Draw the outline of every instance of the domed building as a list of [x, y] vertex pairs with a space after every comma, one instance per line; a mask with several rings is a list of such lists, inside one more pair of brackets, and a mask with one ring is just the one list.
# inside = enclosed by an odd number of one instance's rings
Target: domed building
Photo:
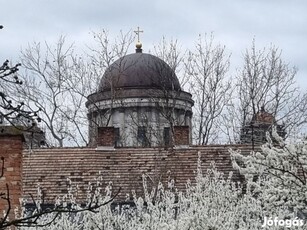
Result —
[[136, 53], [127, 55], [117, 60], [107, 68], [102, 78], [97, 92], [88, 96], [88, 100], [86, 104], [88, 109], [90, 146], [140, 147], [154, 147], [161, 146], [186, 145], [190, 144], [192, 138], [191, 133], [192, 107], [194, 103], [190, 94], [182, 90], [176, 74], [163, 60], [153, 55], [142, 52], [141, 45], [139, 42], [136, 47]]
[[[191, 184], [195, 183], [199, 169], [204, 172], [212, 169], [212, 162], [216, 162], [216, 169], [224, 174], [227, 179], [231, 173], [233, 181], [241, 181], [242, 177], [238, 171], [232, 167], [232, 158], [228, 149], [240, 150], [242, 154], [246, 155], [255, 150], [254, 145], [255, 124], [264, 123], [269, 126], [276, 121], [271, 114], [261, 111], [254, 116], [250, 125], [243, 130], [247, 137], [242, 143], [248, 143], [252, 140], [253, 145], [217, 145], [195, 146], [191, 145], [192, 113], [193, 100], [191, 94], [182, 90], [176, 74], [164, 61], [150, 54], [143, 53], [139, 42], [135, 53], [127, 55], [115, 61], [104, 73], [97, 91], [89, 96], [86, 105], [88, 110], [90, 147], [58, 148], [25, 148], [25, 138], [22, 132], [9, 128], [0, 132], [0, 157], [5, 165], [0, 182], [0, 191], [7, 192], [7, 186], [10, 186], [10, 198], [6, 203], [5, 199], [0, 200], [0, 207], [12, 207], [8, 210], [21, 209], [20, 204], [21, 197], [26, 209], [32, 210], [35, 205], [32, 194], [37, 194], [37, 186], [39, 185], [45, 207], [54, 207], [54, 202], [67, 196], [68, 192], [78, 204], [88, 204], [90, 186], [101, 191], [112, 183], [112, 189], [114, 197], [114, 206], [121, 203], [125, 205], [130, 201], [132, 206], [134, 197], [144, 197], [158, 188], [162, 184], [166, 189], [170, 182], [174, 183], [174, 189], [181, 191], [186, 191], [187, 182]], [[144, 182], [146, 178], [148, 183], [144, 187]], [[15, 213], [11, 212], [13, 219]]]

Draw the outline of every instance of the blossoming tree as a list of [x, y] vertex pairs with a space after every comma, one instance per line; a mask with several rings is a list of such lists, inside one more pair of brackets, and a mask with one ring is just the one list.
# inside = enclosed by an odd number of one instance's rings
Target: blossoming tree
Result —
[[[213, 163], [211, 169], [203, 173], [198, 166], [195, 183], [188, 182], [185, 191], [177, 191], [173, 181], [169, 181], [167, 188], [160, 184], [156, 191], [148, 191], [146, 184], [146, 177], [144, 177], [144, 187], [145, 193], [144, 197], [134, 197], [134, 206], [125, 209], [121, 206], [112, 206], [110, 203], [101, 207], [95, 212], [85, 212], [73, 214], [63, 213], [54, 221], [43, 229], [166, 229], [205, 229], [209, 230], [220, 229], [234, 229], [254, 230], [266, 227], [274, 229], [297, 227], [303, 230], [307, 191], [306, 183], [307, 155], [307, 144], [306, 140], [293, 144], [285, 144], [283, 140], [279, 138], [273, 128], [273, 140], [268, 137], [268, 143], [262, 146], [260, 151], [245, 155], [230, 149], [234, 167], [244, 175], [246, 180], [242, 183], [234, 182], [230, 176], [226, 178], [223, 174], [216, 170]], [[97, 199], [101, 199], [102, 202], [109, 199], [112, 193], [112, 187], [108, 186], [103, 196], [100, 190], [96, 192]], [[54, 218], [54, 214], [49, 214], [43, 221], [47, 222]], [[81, 208], [76, 203], [74, 209]], [[73, 195], [68, 196], [73, 200]]]
[[307, 172], [307, 141], [303, 140], [296, 143], [286, 144], [278, 135], [275, 128], [273, 128], [272, 139], [267, 136], [268, 142], [261, 147], [261, 151], [253, 152], [249, 155], [245, 156], [239, 152], [231, 151], [234, 168], [238, 169], [245, 177], [247, 181], [247, 188], [252, 192], [259, 203], [261, 203], [262, 209], [265, 216], [274, 216], [280, 219], [285, 219], [306, 218], [307, 192], [306, 180]]

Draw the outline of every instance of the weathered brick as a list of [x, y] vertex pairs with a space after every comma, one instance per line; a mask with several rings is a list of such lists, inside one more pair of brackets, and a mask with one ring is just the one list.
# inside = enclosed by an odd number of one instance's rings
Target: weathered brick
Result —
[[114, 127], [98, 127], [98, 134], [97, 145], [100, 146], [114, 146], [115, 140], [115, 132]]
[[[0, 192], [7, 194], [6, 185], [9, 189], [9, 197], [11, 206], [13, 211], [16, 207], [20, 207], [20, 202], [22, 191], [21, 180], [22, 182], [21, 174], [22, 156], [23, 140], [23, 136], [19, 133], [10, 133], [6, 132], [0, 134], [0, 162], [1, 160], [0, 168], [2, 165], [2, 158], [4, 161], [4, 171], [3, 169], [4, 174], [2, 178], [0, 178]], [[0, 200], [0, 210], [3, 211], [8, 208], [8, 203], [4, 200]], [[10, 218], [14, 218], [14, 212], [10, 212]]]
[[189, 126], [174, 126], [174, 135], [175, 145], [188, 145], [190, 144], [189, 131]]

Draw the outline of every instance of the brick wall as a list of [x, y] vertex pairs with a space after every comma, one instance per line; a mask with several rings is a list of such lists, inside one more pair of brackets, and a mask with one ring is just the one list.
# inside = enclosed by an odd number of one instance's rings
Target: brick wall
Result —
[[190, 141], [189, 134], [189, 126], [174, 126], [174, 135], [175, 145], [188, 145], [190, 144], [189, 139]]
[[114, 146], [115, 142], [115, 132], [114, 127], [100, 127], [98, 128], [98, 132], [97, 145], [100, 146]]
[[[9, 195], [11, 206], [11, 210], [10, 215], [12, 219], [14, 216], [14, 211], [15, 207], [20, 207], [20, 200], [22, 192], [22, 187], [21, 170], [22, 160], [23, 138], [22, 134], [18, 133], [19, 132], [12, 133], [5, 131], [1, 127], [0, 138], [0, 176], [3, 171], [3, 175], [0, 179], [0, 193], [7, 195], [6, 185], [8, 185], [9, 191]], [[0, 199], [0, 211], [2, 216], [3, 210], [7, 210], [8, 204], [6, 200]], [[2, 172], [2, 163], [4, 160], [4, 166]]]

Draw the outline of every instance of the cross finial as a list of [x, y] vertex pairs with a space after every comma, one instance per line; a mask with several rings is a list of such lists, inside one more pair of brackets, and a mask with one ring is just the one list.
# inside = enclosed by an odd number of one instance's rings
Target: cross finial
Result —
[[137, 34], [138, 40], [138, 44], [140, 41], [140, 33], [141, 33], [145, 32], [142, 30], [141, 31], [139, 27], [137, 27], [137, 30], [133, 31]]
[[141, 30], [140, 29], [138, 26], [136, 31], [134, 31], [137, 35], [138, 40], [136, 44], [136, 52], [138, 53], [142, 53], [142, 48], [141, 50], [142, 46], [142, 45], [140, 41], [140, 33], [141, 33], [145, 31]]

